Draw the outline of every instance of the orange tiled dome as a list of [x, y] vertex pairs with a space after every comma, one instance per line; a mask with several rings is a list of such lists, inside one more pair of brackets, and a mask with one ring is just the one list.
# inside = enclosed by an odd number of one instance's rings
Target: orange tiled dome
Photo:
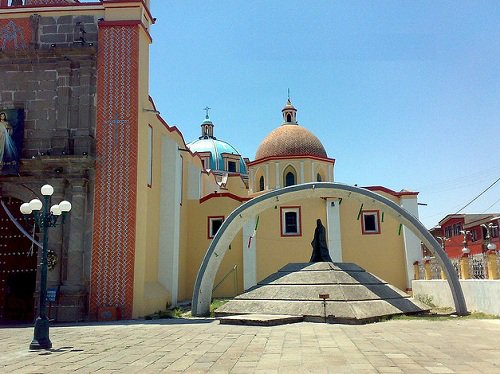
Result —
[[327, 154], [322, 144], [317, 137], [305, 128], [296, 124], [289, 124], [285, 123], [272, 131], [260, 144], [256, 153], [256, 160], [268, 157], [293, 156], [304, 155], [322, 157], [327, 157]]

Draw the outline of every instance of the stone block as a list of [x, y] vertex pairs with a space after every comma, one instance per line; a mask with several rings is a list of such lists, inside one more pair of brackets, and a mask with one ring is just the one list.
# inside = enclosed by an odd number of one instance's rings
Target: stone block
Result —
[[43, 26], [50, 25], [54, 25], [56, 24], [56, 20], [52, 17], [41, 17], [40, 21], [40, 25]]
[[32, 139], [34, 138], [25, 138], [24, 143], [24, 149], [31, 155], [36, 154], [39, 150], [39, 152], [43, 152], [45, 153], [47, 149], [50, 149], [50, 138], [42, 139], [38, 138]]
[[73, 24], [59, 24], [57, 27], [57, 32], [61, 34], [71, 34], [71, 36], [73, 36], [75, 28], [75, 25]]
[[84, 128], [89, 128], [90, 126], [90, 108], [87, 106], [83, 106], [80, 108], [79, 115], [79, 127]]
[[85, 35], [85, 39], [87, 43], [94, 43], [95, 46], [98, 40], [98, 33], [96, 32], [87, 32]]
[[27, 130], [31, 130], [35, 129], [35, 121], [33, 120], [25, 120], [24, 124], [24, 128], [25, 132], [25, 134]]
[[24, 81], [20, 83], [20, 85], [24, 90], [29, 91], [38, 91], [40, 88], [40, 83], [39, 81], [31, 80], [24, 80]]
[[42, 27], [40, 35], [50, 34], [54, 34], [57, 33], [57, 25], [53, 24], [54, 25], [50, 25], [44, 26]]
[[68, 112], [67, 108], [70, 103], [70, 101], [69, 97], [65, 96], [56, 96], [55, 101], [55, 105], [58, 111], [63, 111]]
[[45, 34], [40, 36], [40, 40], [42, 43], [51, 44], [55, 44], [62, 43], [66, 42], [66, 37], [64, 34], [60, 34], [54, 33], [56, 34]]
[[89, 25], [87, 24], [94, 24], [95, 26], [95, 20], [94, 16], [90, 15], [82, 15], [74, 18], [74, 22], [82, 22], [80, 23], [84, 24], [85, 28]]
[[35, 98], [35, 91], [27, 91], [22, 90], [14, 92], [14, 101], [19, 102], [24, 102], [30, 100], [34, 100]]
[[13, 70], [5, 72], [3, 79], [4, 78], [3, 82], [7, 87], [9, 86], [11, 87], [22, 81], [23, 77], [23, 73], [18, 71], [11, 71]]
[[56, 92], [55, 92], [51, 90], [49, 91], [40, 91], [36, 92], [36, 99], [50, 102], [54, 101], [56, 97]]
[[0, 92], [0, 99], [2, 104], [4, 104], [7, 102], [11, 102], [13, 101], [14, 93], [13, 91], [2, 91], [4, 92]]
[[71, 130], [74, 137], [89, 137], [89, 130], [86, 128], [73, 128], [72, 126]]
[[58, 108], [57, 114], [56, 127], [59, 128], [66, 128], [68, 125], [68, 111], [63, 108]]
[[32, 118], [41, 119], [48, 119], [45, 117], [46, 113], [45, 110], [48, 104], [44, 101], [38, 100], [32, 100], [28, 102], [28, 108], [32, 117]]
[[85, 26], [85, 30], [87, 34], [87, 35], [93, 33], [97, 34], [98, 30], [98, 27], [94, 20], [93, 22], [85, 23], [84, 28]]
[[37, 130], [44, 129], [48, 127], [49, 127], [48, 120], [48, 115], [46, 110], [42, 110], [44, 111], [40, 111], [33, 113], [37, 115], [35, 116], [34, 114], [33, 118], [36, 118], [36, 122], [35, 126]]
[[42, 90], [51, 90], [55, 91], [56, 89], [56, 81], [54, 80], [43, 80], [38, 82], [39, 84], [39, 89]]
[[37, 77], [40, 81], [44, 80], [48, 80], [55, 81], [57, 76], [57, 74], [55, 70], [46, 70], [44, 71], [40, 71], [36, 73]]
[[55, 125], [57, 120], [57, 112], [54, 108], [54, 105], [51, 106], [47, 108], [47, 115], [49, 123], [50, 123], [52, 128], [56, 126]]
[[79, 104], [83, 106], [89, 106], [91, 102], [90, 101], [90, 97], [87, 95], [80, 95], [79, 98]]
[[71, 24], [73, 24], [74, 23], [73, 16], [69, 15], [64, 15], [66, 16], [61, 16], [57, 18], [57, 21], [56, 21], [58, 25]]
[[67, 136], [65, 137], [53, 136], [51, 139], [51, 148], [54, 149], [59, 149], [61, 150], [65, 148], [67, 144]]

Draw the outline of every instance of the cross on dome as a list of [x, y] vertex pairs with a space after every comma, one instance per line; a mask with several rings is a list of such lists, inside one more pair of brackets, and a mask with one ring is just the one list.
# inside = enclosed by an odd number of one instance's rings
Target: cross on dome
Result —
[[206, 112], [206, 117], [204, 118], [209, 119], [209, 110], [211, 109], [213, 109], [207, 106], [202, 110], [205, 110]]
[[201, 137], [198, 139], [207, 138], [215, 138], [213, 134], [214, 125], [210, 119], [209, 118], [209, 113], [210, 107], [206, 106], [203, 110], [205, 110], [206, 114], [205, 119], [202, 123], [201, 126]]

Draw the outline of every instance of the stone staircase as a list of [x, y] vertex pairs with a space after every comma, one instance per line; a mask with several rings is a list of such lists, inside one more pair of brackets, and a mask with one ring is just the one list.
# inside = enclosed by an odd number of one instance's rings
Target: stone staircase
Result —
[[258, 320], [261, 326], [266, 315], [276, 325], [277, 315], [283, 316], [283, 320], [297, 321], [299, 316], [306, 321], [355, 324], [372, 322], [391, 315], [417, 313], [429, 311], [428, 307], [412, 298], [407, 294], [354, 264], [348, 263], [316, 262], [318, 263], [291, 263], [263, 280], [255, 286], [217, 309], [214, 315], [223, 323], [253, 324], [251, 320]]

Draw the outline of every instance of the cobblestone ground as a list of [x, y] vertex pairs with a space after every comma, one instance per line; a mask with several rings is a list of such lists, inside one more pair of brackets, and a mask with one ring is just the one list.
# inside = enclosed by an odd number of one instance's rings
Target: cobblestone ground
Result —
[[0, 328], [0, 373], [39, 373], [84, 372], [156, 373], [160, 372], [215, 373], [437, 373], [500, 373], [500, 320], [457, 320], [439, 321], [417, 320], [398, 320], [358, 326], [303, 323], [271, 327], [232, 326], [222, 325], [212, 320], [159, 320], [155, 321], [135, 321], [105, 324], [80, 324], [50, 327], [53, 350], [39, 352], [27, 350], [33, 334], [33, 327]]

